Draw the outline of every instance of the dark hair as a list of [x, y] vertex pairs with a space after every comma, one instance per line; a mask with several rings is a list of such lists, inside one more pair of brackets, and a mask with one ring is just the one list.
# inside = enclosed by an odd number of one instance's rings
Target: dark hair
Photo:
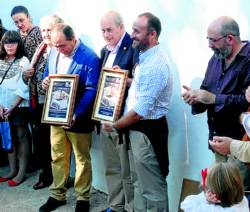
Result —
[[221, 33], [222, 35], [226, 35], [230, 34], [236, 36], [236, 37], [240, 37], [240, 32], [238, 23], [234, 20], [232, 19], [228, 19], [230, 20], [225, 20], [222, 24], [221, 29]]
[[0, 18], [0, 39], [1, 39], [4, 32], [3, 25], [2, 24], [2, 20]]
[[4, 48], [4, 44], [9, 43], [16, 43], [18, 44], [17, 49], [15, 55], [16, 59], [22, 58], [25, 54], [24, 45], [22, 40], [18, 32], [14, 31], [10, 30], [12, 31], [9, 31], [5, 32], [1, 40], [0, 45], [0, 59], [4, 59], [7, 55], [7, 53], [5, 49]]
[[140, 17], [144, 16], [148, 18], [148, 32], [155, 31], [156, 31], [157, 35], [157, 39], [160, 35], [161, 31], [161, 24], [160, 19], [151, 13], [150, 12], [146, 12], [139, 15], [139, 17]]
[[72, 27], [66, 24], [62, 23], [59, 23], [55, 25], [53, 29], [53, 31], [55, 31], [62, 32], [64, 35], [65, 36], [66, 40], [72, 40], [75, 35], [73, 30]]
[[28, 17], [29, 15], [29, 13], [27, 8], [23, 6], [19, 5], [21, 6], [15, 6], [11, 11], [11, 17], [14, 15], [19, 13], [23, 13], [27, 15]]
[[66, 40], [72, 40], [72, 39], [74, 36], [74, 32], [72, 28], [68, 25], [67, 24], [63, 30], [63, 32], [65, 36]]

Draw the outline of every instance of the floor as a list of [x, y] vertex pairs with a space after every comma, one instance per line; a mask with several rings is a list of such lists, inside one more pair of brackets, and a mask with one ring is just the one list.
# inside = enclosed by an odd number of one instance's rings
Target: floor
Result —
[[[32, 174], [27, 174], [26, 179], [22, 184], [16, 187], [9, 187], [6, 182], [0, 184], [0, 212], [37, 212], [40, 206], [46, 202], [48, 198], [49, 194], [48, 187], [40, 190], [35, 190], [31, 187], [37, 182], [39, 171]], [[90, 212], [99, 212], [105, 210], [107, 207], [106, 198], [106, 194], [98, 191], [93, 188], [91, 192], [90, 207]], [[74, 193], [74, 189], [70, 188], [67, 193], [67, 204], [58, 208], [56, 211], [61, 212], [70, 212], [74, 211], [75, 207], [76, 199]], [[3, 176], [8, 171], [8, 167], [0, 167], [0, 176]]]

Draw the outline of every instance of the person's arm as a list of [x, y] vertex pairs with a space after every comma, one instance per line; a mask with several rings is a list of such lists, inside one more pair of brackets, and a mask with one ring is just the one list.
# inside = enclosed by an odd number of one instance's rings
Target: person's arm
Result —
[[213, 139], [213, 141], [209, 141], [209, 143], [214, 150], [219, 153], [223, 155], [227, 155], [230, 154], [237, 158], [238, 159], [243, 162], [250, 162], [250, 142], [241, 141], [232, 139], [232, 138], [227, 137], [223, 137], [215, 136]]
[[250, 163], [250, 142], [241, 141], [237, 140], [232, 140], [231, 144], [230, 145], [230, 149], [231, 155], [232, 155], [241, 161], [245, 163]]
[[87, 68], [89, 70], [84, 70], [86, 69], [85, 65], [83, 65], [83, 69], [80, 73], [79, 80], [79, 86], [81, 86], [82, 90], [81, 94], [78, 91], [78, 95], [82, 95], [78, 98], [80, 99], [78, 103], [75, 108], [74, 114], [76, 118], [80, 116], [82, 117], [86, 114], [90, 112], [89, 111], [93, 104], [96, 95], [99, 76], [101, 67], [100, 60], [96, 55], [96, 57], [92, 57], [91, 61], [89, 61]]
[[124, 128], [132, 125], [139, 121], [142, 117], [135, 112], [135, 111], [132, 110], [115, 122], [114, 123], [106, 122], [102, 122], [102, 126], [104, 130], [108, 132], [113, 132], [111, 131], [122, 129]]
[[10, 108], [4, 110], [3, 114], [3, 118], [4, 117], [6, 118], [10, 116], [13, 111], [14, 110], [20, 105], [23, 100], [23, 98], [19, 96], [18, 95], [16, 101], [13, 105], [12, 104]]

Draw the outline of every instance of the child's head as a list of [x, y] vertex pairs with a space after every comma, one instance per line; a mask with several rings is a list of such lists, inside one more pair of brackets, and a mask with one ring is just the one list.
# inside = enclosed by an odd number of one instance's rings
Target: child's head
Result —
[[216, 164], [212, 167], [208, 169], [208, 172], [206, 180], [206, 185], [207, 189], [211, 191], [212, 193], [216, 194], [217, 198], [221, 201], [221, 205], [224, 207], [228, 207], [234, 204], [236, 204], [242, 201], [244, 193], [243, 186], [243, 184], [238, 167], [232, 163], [226, 162], [228, 163], [218, 163]]

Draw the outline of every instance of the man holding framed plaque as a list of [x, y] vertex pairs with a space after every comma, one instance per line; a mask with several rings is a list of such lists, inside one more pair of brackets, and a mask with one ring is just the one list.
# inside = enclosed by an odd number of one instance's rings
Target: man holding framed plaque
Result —
[[159, 19], [151, 13], [143, 13], [137, 17], [133, 25], [132, 40], [133, 38], [133, 48], [140, 48], [139, 64], [135, 69], [133, 81], [130, 87], [126, 103], [124, 115], [118, 120], [112, 123], [108, 122], [103, 122], [103, 128], [109, 132], [126, 128], [129, 129], [129, 137], [132, 154], [131, 162], [134, 166], [135, 181], [134, 184], [134, 211], [158, 211], [165, 212], [169, 211], [168, 206], [167, 183], [165, 178], [168, 174], [168, 129], [166, 115], [168, 111], [169, 103], [172, 91], [172, 78], [167, 57], [158, 42], [158, 38], [161, 31], [161, 24]]
[[[100, 136], [103, 155], [105, 178], [107, 184], [108, 194], [108, 204], [111, 210], [119, 212], [128, 211], [133, 211], [133, 188], [130, 171], [129, 162], [129, 151], [125, 140], [121, 138], [123, 133], [111, 132], [107, 132], [101, 129]], [[132, 69], [138, 58], [138, 51], [132, 48], [132, 40], [129, 35], [125, 30], [123, 20], [120, 14], [114, 11], [108, 11], [101, 19], [100, 24], [104, 40], [106, 41], [106, 46], [101, 51], [101, 56], [102, 66], [106, 68], [110, 68], [117, 66], [124, 70], [128, 70], [128, 76], [127, 85], [125, 89], [125, 94], [123, 98], [125, 99], [127, 95], [128, 85], [132, 75]], [[105, 81], [110, 81], [103, 86], [103, 104], [110, 105], [117, 101], [117, 99], [107, 98], [110, 96], [116, 97], [113, 91], [118, 89], [113, 89], [114, 85], [120, 85], [115, 82], [120, 78], [112, 76], [107, 76]], [[121, 105], [121, 111], [123, 111], [125, 101], [122, 100]], [[118, 69], [114, 69], [114, 75], [119, 73]], [[103, 75], [105, 70], [103, 69]], [[114, 95], [108, 95], [112, 93]]]
[[[73, 117], [71, 123], [66, 126], [51, 125], [51, 144], [52, 164], [53, 182], [50, 188], [50, 196], [46, 203], [39, 208], [39, 211], [51, 211], [62, 205], [66, 204], [66, 194], [67, 188], [65, 186], [69, 176], [70, 158], [71, 147], [75, 155], [76, 166], [75, 181], [74, 185], [77, 199], [75, 212], [85, 211], [89, 211], [89, 194], [91, 186], [91, 182], [92, 176], [90, 154], [91, 140], [91, 133], [93, 129], [93, 124], [91, 120], [92, 109], [96, 93], [96, 89], [100, 71], [100, 60], [93, 51], [82, 43], [75, 35], [73, 30], [70, 26], [63, 24], [58, 24], [52, 29], [51, 36], [52, 43], [55, 48], [51, 50], [42, 86], [47, 91], [53, 79], [51, 76], [78, 75], [78, 85], [75, 94], [71, 96], [74, 100]], [[61, 99], [65, 96], [65, 92], [70, 95], [70, 89], [66, 89], [67, 86], [55, 86], [57, 93], [53, 93], [55, 99]], [[69, 79], [68, 81], [62, 83], [72, 83]]]

